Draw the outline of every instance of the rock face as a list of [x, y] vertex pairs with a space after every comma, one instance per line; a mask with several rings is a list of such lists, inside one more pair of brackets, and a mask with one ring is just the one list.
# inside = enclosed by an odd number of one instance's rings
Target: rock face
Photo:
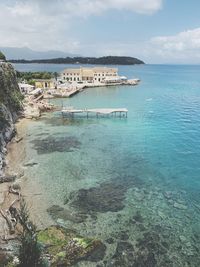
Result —
[[73, 266], [77, 263], [81, 261], [94, 262], [98, 262], [104, 259], [106, 252], [106, 246], [99, 240], [94, 239], [90, 238], [86, 238], [78, 235], [75, 231], [71, 230], [58, 226], [52, 226], [44, 230], [41, 230], [38, 234], [38, 240], [43, 246], [45, 254], [49, 260], [49, 265], [53, 267], [63, 266]]
[[11, 140], [15, 133], [15, 129], [14, 124], [18, 116], [20, 110], [22, 110], [22, 96], [19, 89], [17, 82], [15, 71], [11, 64], [7, 62], [0, 62], [0, 176], [4, 175], [2, 170], [5, 165], [6, 144]]

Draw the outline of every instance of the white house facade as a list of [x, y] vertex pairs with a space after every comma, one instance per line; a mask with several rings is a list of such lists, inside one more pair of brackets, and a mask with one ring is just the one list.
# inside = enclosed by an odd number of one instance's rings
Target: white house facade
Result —
[[66, 69], [63, 71], [61, 73], [60, 77], [63, 82], [67, 81], [72, 82], [87, 82], [91, 83], [96, 82], [104, 82], [105, 79], [109, 77], [112, 78], [118, 77], [118, 70], [117, 68], [99, 67], [95, 67], [91, 68], [86, 68]]
[[24, 83], [18, 83], [18, 85], [22, 94], [28, 94], [34, 90], [35, 88], [35, 86]]

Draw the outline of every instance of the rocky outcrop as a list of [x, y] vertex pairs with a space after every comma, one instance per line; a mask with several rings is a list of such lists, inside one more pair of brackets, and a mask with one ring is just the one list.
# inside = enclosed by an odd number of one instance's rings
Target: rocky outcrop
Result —
[[18, 117], [19, 113], [22, 109], [22, 96], [19, 89], [17, 82], [15, 70], [11, 64], [7, 62], [0, 62], [0, 176], [3, 176], [3, 168], [5, 165], [5, 156], [7, 151], [6, 149], [6, 145], [12, 138], [15, 134], [15, 128], [14, 124]]
[[44, 249], [45, 258], [49, 261], [49, 266], [55, 267], [62, 266], [73, 266], [81, 261], [90, 262], [96, 263], [103, 260], [105, 256], [106, 252], [106, 245], [99, 240], [91, 238], [83, 237], [77, 234], [75, 230], [66, 229], [60, 226], [50, 226], [50, 227], [40, 231], [38, 234], [38, 240], [42, 245]]

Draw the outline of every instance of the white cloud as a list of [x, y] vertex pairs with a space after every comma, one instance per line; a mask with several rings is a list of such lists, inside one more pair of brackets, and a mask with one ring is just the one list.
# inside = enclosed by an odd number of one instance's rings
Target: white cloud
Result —
[[[80, 29], [72, 27], [75, 19], [82, 23], [86, 17], [97, 15], [100, 16], [104, 13], [110, 10], [123, 10], [137, 13], [150, 15], [156, 12], [162, 8], [163, 0], [0, 0], [0, 46], [19, 46], [17, 47], [27, 46], [36, 50], [47, 50], [56, 49], [79, 54], [102, 55], [114, 54], [119, 55], [132, 55], [140, 58], [147, 62], [186, 63], [200, 63], [200, 28], [193, 29], [184, 31], [172, 36], [158, 36], [148, 40], [132, 43], [128, 43], [124, 39], [124, 43], [116, 42], [109, 40], [102, 40], [102, 43], [93, 43], [92, 39], [85, 43], [82, 40], [71, 38], [73, 31], [77, 31]], [[140, 24], [138, 27], [142, 27]]]
[[[99, 55], [107, 55], [111, 54], [120, 55], [132, 55], [142, 59], [147, 63], [179, 63], [186, 64], [184, 63], [193, 64], [200, 64], [200, 28], [184, 31], [172, 36], [158, 36], [153, 38], [149, 40], [144, 41], [119, 43], [104, 43], [98, 44], [99, 48]], [[87, 44], [87, 47], [89, 47], [88, 51], [95, 51], [95, 46]]]
[[200, 47], [200, 28], [196, 28], [196, 29], [184, 31], [173, 36], [164, 36], [152, 38], [152, 42], [155, 44], [157, 44], [167, 50], [171, 50], [171, 49], [175, 50], [180, 51], [187, 49], [199, 49]]
[[42, 11], [42, 12], [55, 15], [61, 12], [69, 15], [70, 16], [78, 15], [79, 16], [83, 16], [100, 13], [110, 9], [121, 9], [128, 10], [139, 13], [150, 14], [156, 12], [161, 9], [163, 0], [22, 0], [18, 1], [10, 0], [17, 4], [21, 3], [24, 5], [28, 4], [34, 6], [38, 6]]
[[200, 63], [200, 28], [195, 28], [197, 29], [188, 30], [181, 32], [176, 35], [170, 36], [161, 36], [152, 38], [150, 42], [150, 46], [154, 48], [156, 54], [161, 57], [167, 62], [171, 61], [182, 62], [182, 63], [187, 61], [189, 63]]
[[[151, 14], [158, 11], [162, 6], [162, 0], [92, 0], [94, 1], [88, 0], [75, 0], [73, 5], [77, 6], [78, 7], [77, 11], [81, 13], [87, 14], [93, 14], [100, 13], [106, 10], [112, 9], [125, 10], [134, 11], [132, 12], [147, 14]], [[73, 13], [73, 11], [71, 8], [71, 12]], [[71, 7], [68, 5], [67, 3], [68, 7]]]
[[157, 11], [161, 8], [163, 0], [0, 0], [0, 46], [19, 46], [21, 47], [26, 45], [34, 49], [44, 50], [49, 49], [58, 49], [67, 50], [73, 52], [78, 52], [80, 40], [75, 40], [70, 38], [71, 29], [73, 28], [73, 22], [74, 18], [78, 18], [80, 20], [92, 15], [100, 15], [109, 10], [127, 10], [138, 13], [151, 14]]

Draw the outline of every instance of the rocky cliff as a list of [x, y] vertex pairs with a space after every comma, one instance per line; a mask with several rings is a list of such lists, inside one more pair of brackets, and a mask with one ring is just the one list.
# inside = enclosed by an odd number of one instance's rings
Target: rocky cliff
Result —
[[19, 89], [17, 82], [15, 70], [11, 64], [7, 62], [0, 62], [0, 177], [3, 176], [3, 168], [5, 165], [5, 155], [7, 151], [6, 149], [6, 145], [11, 139], [15, 133], [15, 128], [14, 124], [18, 117], [19, 113], [22, 109], [22, 96]]

